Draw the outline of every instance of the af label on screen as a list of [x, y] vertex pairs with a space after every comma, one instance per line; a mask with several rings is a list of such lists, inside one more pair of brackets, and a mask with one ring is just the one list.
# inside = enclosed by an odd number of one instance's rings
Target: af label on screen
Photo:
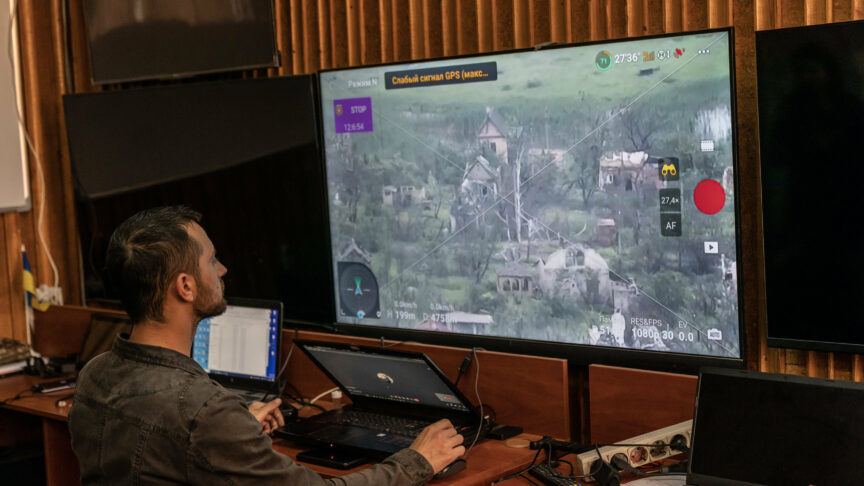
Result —
[[681, 226], [681, 213], [661, 213], [661, 234], [665, 237], [679, 237], [682, 235]]
[[335, 132], [339, 134], [343, 133], [366, 132], [373, 132], [372, 103], [370, 97], [359, 98], [337, 99], [333, 101]]

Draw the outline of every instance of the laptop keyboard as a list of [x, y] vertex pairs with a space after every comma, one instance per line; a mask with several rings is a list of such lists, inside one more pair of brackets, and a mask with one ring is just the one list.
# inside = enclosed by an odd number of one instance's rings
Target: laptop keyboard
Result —
[[400, 417], [384, 414], [354, 410], [347, 410], [342, 413], [334, 416], [332, 422], [342, 424], [359, 426], [373, 430], [390, 434], [396, 434], [414, 438], [426, 427], [432, 423], [431, 422], [405, 417]]

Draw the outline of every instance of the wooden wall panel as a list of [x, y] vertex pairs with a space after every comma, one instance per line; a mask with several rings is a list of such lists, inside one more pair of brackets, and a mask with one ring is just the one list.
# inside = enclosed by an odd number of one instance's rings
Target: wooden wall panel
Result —
[[[735, 24], [735, 53], [737, 109], [737, 124], [739, 173], [748, 175], [739, 179], [743, 181], [737, 189], [741, 208], [761, 208], [757, 147], [758, 139], [756, 133], [758, 126], [756, 116], [755, 16], [754, 5], [750, 0], [733, 0], [732, 18]], [[740, 248], [742, 268], [748, 269], [739, 281], [743, 294], [748, 296], [741, 308], [745, 325], [745, 354], [749, 369], [755, 368], [760, 356], [764, 356], [764, 338], [760, 340], [759, 336], [764, 334], [760, 327], [764, 322], [764, 313], [759, 310], [764, 307], [762, 252], [760, 211], [742, 210]]]
[[412, 25], [410, 21], [410, 7], [409, 3], [402, 0], [391, 0], [390, 4], [391, 14], [390, 22], [393, 33], [393, 52], [392, 61], [405, 61], [411, 59], [412, 40], [411, 36], [412, 32]]
[[515, 2], [511, 0], [493, 0], [493, 8], [494, 14], [492, 19], [493, 41], [496, 50], [507, 50], [512, 49], [517, 45], [516, 40], [516, 28], [526, 27], [520, 32], [522, 39], [525, 39], [527, 32], [527, 24], [521, 18], [518, 26], [515, 20], [515, 13], [514, 4], [519, 3], [524, 10], [524, 2]]
[[664, 32], [664, 16], [665, 6], [663, 0], [645, 0], [643, 16], [644, 14], [645, 34], [650, 35], [660, 34]]
[[629, 37], [645, 35], [647, 28], [645, 20], [645, 6], [643, 1], [627, 1], [627, 34]]
[[360, 44], [361, 56], [358, 63], [353, 60], [349, 60], [351, 65], [364, 64], [374, 64], [379, 63], [383, 60], [381, 55], [383, 47], [381, 25], [381, 12], [378, 0], [360, 0], [361, 10], [359, 14], [361, 27], [360, 30]]
[[477, 3], [472, 0], [459, 0], [459, 7], [457, 12], [458, 32], [458, 54], [470, 54], [478, 51], [478, 10]]
[[682, 422], [693, 418], [697, 388], [697, 376], [639, 370], [599, 365], [590, 365], [589, 370], [590, 444], [608, 444]]
[[21, 287], [21, 277], [16, 275], [21, 264], [15, 264], [22, 258], [18, 254], [20, 250], [20, 239], [16, 234], [15, 228], [10, 224], [15, 222], [15, 214], [0, 215], [0, 235], [3, 239], [0, 243], [0, 336], [23, 340], [21, 334], [25, 330], [18, 322], [24, 318], [24, 296]]
[[685, 31], [704, 29], [708, 27], [708, 3], [704, 0], [683, 0], [683, 7], [682, 18], [683, 26]]
[[361, 49], [360, 32], [361, 15], [359, 15], [359, 0], [330, 0], [329, 7], [329, 20], [322, 15], [322, 22], [329, 30], [329, 35], [326, 40], [329, 45], [325, 52], [329, 51], [329, 67], [338, 68], [360, 64]]
[[425, 21], [425, 57], [430, 58], [437, 58], [443, 56], [443, 37], [442, 14], [442, 8], [440, 0], [424, 0], [423, 5], [423, 14]]
[[[730, 25], [735, 25], [740, 188], [739, 196], [743, 208], [761, 208], [757, 145], [755, 57], [755, 30], [864, 18], [864, 0], [319, 0], [276, 0], [277, 42], [283, 56], [283, 67], [269, 70], [269, 75], [311, 72], [324, 67], [338, 67], [463, 54], [532, 46], [545, 41], [578, 42], [647, 34], [670, 33]], [[26, 120], [45, 167], [46, 195], [44, 199], [34, 164], [30, 169], [35, 209], [46, 204], [44, 234], [57, 264], [68, 304], [82, 302], [71, 176], [62, 115], [61, 94], [102, 89], [91, 85], [87, 50], [83, 31], [82, 0], [20, 0], [20, 15]], [[768, 348], [765, 341], [764, 286], [761, 236], [761, 216], [757, 210], [742, 212], [742, 261], [747, 274], [742, 276], [748, 367], [769, 371], [859, 380], [864, 379], [864, 361], [860, 355], [820, 353]], [[26, 244], [38, 283], [52, 283], [53, 273], [37, 238], [37, 212], [0, 214], [0, 336], [24, 337], [24, 312], [19, 249], [22, 242]], [[61, 22], [64, 10], [70, 21], [65, 30]], [[259, 69], [248, 76], [268, 75]]]
[[[317, 40], [319, 55], [318, 69], [330, 69], [333, 65], [333, 58], [334, 56], [331, 25], [334, 30], [338, 29], [344, 37], [346, 28], [344, 16], [344, 4], [341, 17], [338, 11], [331, 13], [329, 1], [325, 0], [317, 3], [317, 9], [314, 13], [318, 31]], [[343, 48], [339, 50], [343, 55], [347, 49]]]
[[762, 1], [757, 4], [755, 13], [756, 19], [756, 30], [763, 30], [773, 28], [775, 22], [776, 6], [770, 2]]
[[840, 22], [852, 20], [852, 0], [832, 0], [830, 6], [827, 22]]
[[825, 1], [809, 1], [805, 3], [805, 23], [808, 25], [820, 24], [829, 21], [828, 17], [831, 11]]
[[393, 39], [392, 14], [392, 7], [389, 0], [380, 0], [379, 6], [380, 24], [381, 52], [381, 62], [391, 62], [394, 56]]
[[804, 25], [806, 21], [806, 3], [815, 3], [820, 0], [791, 0], [778, 0], [776, 6], [777, 11], [776, 18], [780, 20], [778, 27], [791, 27]]
[[550, 0], [533, 0], [530, 5], [531, 41], [531, 45], [534, 46], [545, 43], [550, 42], [551, 38]]
[[585, 42], [591, 40], [590, 14], [591, 4], [591, 0], [569, 0], [566, 5], [565, 13], [567, 16], [567, 42]]
[[291, 23], [291, 44], [292, 48], [291, 53], [291, 61], [292, 67], [291, 74], [300, 73], [305, 71], [303, 51], [303, 43], [302, 12], [302, 7], [301, 0], [290, 0], [289, 6], [290, 12], [289, 18]]
[[607, 11], [606, 5], [604, 0], [590, 0], [589, 8], [590, 40], [600, 40], [612, 37], [608, 34]]
[[664, 0], [664, 16], [665, 32], [670, 33], [683, 31], [683, 13], [682, 0]]
[[458, 54], [459, 50], [458, 33], [457, 0], [442, 0], [442, 32], [443, 56], [453, 56]]
[[708, 7], [708, 25], [712, 28], [723, 27], [732, 25], [732, 2], [729, 0], [710, 0]]
[[619, 38], [628, 37], [627, 6], [627, 0], [607, 0], [606, 6], [607, 38]]
[[410, 0], [407, 2], [408, 8], [408, 22], [410, 30], [410, 58], [413, 59], [427, 57], [425, 45], [426, 37], [424, 34], [424, 29], [426, 22], [424, 18], [423, 4], [422, 0]]
[[486, 52], [494, 50], [493, 37], [492, 4], [492, 0], [476, 0], [477, 10], [477, 19], [478, 47], [480, 52]]
[[302, 0], [300, 25], [303, 30], [303, 36], [304, 40], [303, 47], [304, 67], [303, 72], [313, 72], [321, 68], [322, 49], [320, 31], [321, 33], [321, 26], [318, 13], [319, 11], [319, 4], [317, 0]]
[[562, 43], [567, 42], [567, 35], [566, 22], [567, 18], [565, 0], [550, 0], [549, 9], [550, 31], [550, 41], [557, 43]]

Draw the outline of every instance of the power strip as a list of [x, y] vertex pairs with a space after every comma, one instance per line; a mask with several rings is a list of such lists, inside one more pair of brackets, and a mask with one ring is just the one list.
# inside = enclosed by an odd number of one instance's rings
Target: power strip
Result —
[[[615, 456], [626, 460], [631, 467], [636, 467], [655, 461], [679, 454], [690, 447], [692, 420], [683, 422], [621, 441], [622, 444], [658, 444], [654, 447], [646, 446], [604, 446], [599, 449], [599, 453], [605, 463], [610, 463]], [[597, 468], [595, 463], [599, 461], [597, 450], [578, 454], [577, 461], [580, 474], [586, 475], [591, 473], [592, 467]], [[679, 444], [685, 448], [679, 449], [674, 448]], [[665, 444], [672, 444], [671, 448]]]
[[36, 290], [37, 299], [41, 302], [49, 302], [53, 305], [63, 305], [63, 297], [62, 288], [49, 286], [45, 284], [41, 284]]

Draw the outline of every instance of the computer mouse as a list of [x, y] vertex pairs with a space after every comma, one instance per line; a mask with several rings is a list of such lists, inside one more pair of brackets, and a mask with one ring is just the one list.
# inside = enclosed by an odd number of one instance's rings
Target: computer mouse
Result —
[[441, 479], [446, 478], [464, 470], [466, 466], [466, 461], [462, 458], [457, 458], [433, 476], [433, 479]]
[[283, 418], [286, 423], [293, 422], [297, 421], [298, 409], [289, 403], [283, 401], [281, 405], [280, 403], [279, 409], [282, 414]]

